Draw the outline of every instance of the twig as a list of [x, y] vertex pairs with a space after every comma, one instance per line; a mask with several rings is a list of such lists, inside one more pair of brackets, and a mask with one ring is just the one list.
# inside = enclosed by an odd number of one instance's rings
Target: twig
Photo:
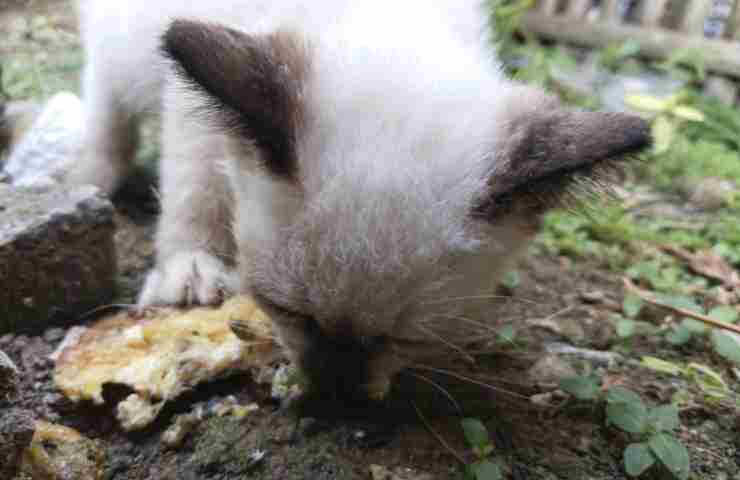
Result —
[[680, 308], [664, 304], [654, 299], [651, 294], [639, 288], [628, 278], [623, 278], [623, 283], [626, 289], [640, 297], [641, 299], [650, 304], [673, 312], [682, 316], [689, 317], [719, 329], [729, 331], [740, 334], [740, 326], [735, 325], [716, 320], [708, 316]]
[[427, 420], [415, 402], [411, 402], [417, 414], [424, 425], [427, 429], [445, 449], [457, 459], [464, 467], [467, 463], [461, 454], [459, 453], [450, 446], [439, 433], [435, 431], [431, 425]]

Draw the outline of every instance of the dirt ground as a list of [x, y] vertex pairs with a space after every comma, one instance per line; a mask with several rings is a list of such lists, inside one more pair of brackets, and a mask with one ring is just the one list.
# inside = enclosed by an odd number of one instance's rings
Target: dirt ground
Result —
[[[459, 422], [463, 415], [483, 419], [494, 436], [494, 455], [505, 467], [507, 479], [626, 479], [620, 457], [628, 438], [605, 424], [601, 409], [573, 402], [563, 405], [550, 397], [548, 406], [536, 405], [529, 398], [555, 389], [536, 385], [526, 374], [545, 345], [560, 341], [588, 350], [608, 350], [618, 345], [610, 315], [623, 296], [619, 279], [595, 266], [533, 253], [522, 265], [520, 285], [503, 292], [499, 306], [491, 314], [499, 324], [513, 324], [518, 333], [516, 345], [503, 354], [480, 359], [475, 366], [458, 366], [453, 374], [424, 375], [421, 379], [407, 373], [386, 409], [348, 413], [339, 418], [328, 418], [318, 412], [298, 420], [270, 399], [270, 394], [247, 377], [232, 378], [202, 386], [166, 409], [154, 426], [131, 435], [121, 431], [110, 408], [72, 404], [54, 389], [51, 374], [54, 365], [47, 358], [64, 336], [66, 330], [54, 327], [37, 336], [0, 336], [0, 346], [23, 371], [19, 406], [32, 410], [42, 419], [67, 425], [100, 442], [106, 453], [104, 478], [112, 480], [323, 479], [369, 479], [371, 465], [380, 465], [396, 472], [401, 480], [462, 478], [458, 455], [468, 462], [474, 458], [465, 444]], [[58, 60], [58, 49], [65, 50], [70, 58], [80, 58], [74, 32], [74, 10], [68, 1], [11, 2], [0, 7], [0, 37], [14, 39], [0, 46], [0, 55], [16, 58], [30, 58], [46, 66]], [[738, 415], [734, 408], [697, 406], [681, 411], [682, 426], [678, 435], [691, 450], [693, 479], [740, 479]], [[153, 258], [154, 200], [149, 194], [152, 179], [143, 174], [115, 201], [118, 208], [119, 305], [131, 303]], [[646, 354], [668, 359], [675, 357], [705, 361], [708, 351], [676, 351], [657, 341], [643, 340], [634, 344], [628, 358], [615, 354], [615, 361], [607, 365], [572, 357], [571, 364], [577, 371], [595, 370], [616, 383], [622, 383], [656, 404], [669, 402], [675, 392], [685, 387], [681, 382], [636, 367], [634, 359]], [[232, 395], [242, 404], [257, 402], [261, 409], [241, 419], [213, 416], [204, 419], [177, 449], [167, 448], [161, 441], [161, 434], [177, 415], [218, 403]], [[76, 67], [58, 69], [44, 89], [76, 88]], [[23, 28], [48, 21], [63, 32], [61, 43], [31, 35]], [[439, 389], [430, 385], [431, 378], [461, 404], [462, 415]], [[105, 394], [114, 397], [125, 394], [112, 388]], [[263, 460], [253, 460], [254, 452], [265, 452]], [[476, 380], [476, 384], [460, 379], [464, 376]]]

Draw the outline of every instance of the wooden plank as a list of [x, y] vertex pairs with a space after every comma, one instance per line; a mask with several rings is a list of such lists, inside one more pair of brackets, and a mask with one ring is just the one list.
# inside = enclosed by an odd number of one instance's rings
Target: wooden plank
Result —
[[686, 35], [662, 29], [648, 29], [625, 24], [575, 22], [566, 17], [549, 17], [537, 12], [531, 11], [524, 14], [522, 28], [544, 37], [593, 48], [601, 48], [631, 38], [641, 44], [641, 52], [645, 57], [663, 60], [679, 49], [693, 48], [701, 50], [704, 54], [707, 67], [710, 71], [740, 78], [740, 44], [725, 41]]
[[[704, 93], [719, 100], [728, 105], [733, 105], [737, 97], [738, 91], [736, 84], [731, 80], [723, 76], [710, 75], [704, 83]], [[690, 9], [687, 15], [694, 13], [698, 17], [692, 20], [687, 16], [684, 20], [684, 30], [688, 33], [705, 36], [705, 23], [707, 16], [712, 13], [712, 4], [711, 0], [703, 0], [701, 1], [695, 1], [693, 12]], [[702, 12], [702, 8], [706, 8], [706, 12]], [[704, 20], [699, 21], [700, 17]]]
[[681, 30], [687, 33], [697, 35], [704, 36], [704, 29], [706, 20], [710, 13], [712, 8], [712, 0], [691, 0], [688, 4], [685, 12]]
[[557, 12], [559, 4], [559, 0], [540, 0], [538, 7], [540, 12], [545, 15], [550, 16], [554, 16]]
[[592, 3], [591, 0], [570, 0], [567, 7], [566, 11], [566, 15], [575, 18], [581, 19], [585, 18], [591, 8]]
[[670, 2], [670, 0], [643, 0], [641, 3], [639, 16], [640, 24], [646, 27], [659, 27], [667, 6]]
[[601, 12], [601, 16], [600, 20], [603, 22], [617, 23], [621, 23], [621, 18], [619, 12], [619, 0], [602, 0]]
[[740, 0], [735, 0], [734, 11], [730, 23], [728, 30], [728, 37], [732, 39], [740, 41]]

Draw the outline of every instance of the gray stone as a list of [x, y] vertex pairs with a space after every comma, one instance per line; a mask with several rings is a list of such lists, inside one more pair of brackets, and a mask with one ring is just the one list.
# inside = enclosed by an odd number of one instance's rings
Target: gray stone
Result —
[[0, 478], [5, 479], [10, 479], [14, 478], [20, 466], [24, 450], [30, 445], [35, 431], [35, 422], [31, 412], [15, 408], [0, 410]]
[[[0, 163], [18, 144], [31, 127], [41, 111], [41, 105], [36, 102], [28, 100], [22, 101], [12, 101], [5, 104], [0, 104]], [[9, 174], [4, 171], [0, 172], [0, 182], [5, 183], [9, 183], [11, 179]]]
[[693, 185], [690, 194], [690, 201], [700, 209], [708, 211], [715, 211], [727, 205], [729, 197], [738, 189], [734, 182], [718, 178], [710, 177], [702, 180]]
[[528, 375], [538, 386], [547, 387], [554, 387], [558, 385], [562, 379], [578, 375], [571, 365], [556, 355], [546, 355], [536, 362], [534, 366], [530, 368]]
[[24, 187], [47, 187], [61, 182], [72, 164], [79, 156], [81, 146], [83, 118], [82, 102], [73, 93], [61, 92], [52, 97], [35, 119], [28, 130], [18, 128], [14, 121], [14, 130], [19, 129], [20, 133], [14, 134], [18, 139], [13, 141], [13, 147], [4, 168], [4, 172], [8, 174], [13, 185]]
[[114, 292], [115, 262], [113, 238], [113, 207], [94, 187], [70, 188], [60, 187], [43, 191], [33, 191], [0, 184], [0, 335], [10, 331], [41, 333], [52, 325], [59, 325], [111, 300]]
[[0, 405], [2, 405], [3, 401], [13, 395], [17, 387], [19, 371], [17, 367], [11, 359], [0, 349]]
[[622, 356], [616, 353], [605, 351], [593, 350], [574, 347], [570, 345], [562, 343], [549, 343], [545, 345], [545, 351], [552, 354], [566, 356], [571, 356], [576, 359], [589, 362], [598, 367], [609, 367], [623, 360]]

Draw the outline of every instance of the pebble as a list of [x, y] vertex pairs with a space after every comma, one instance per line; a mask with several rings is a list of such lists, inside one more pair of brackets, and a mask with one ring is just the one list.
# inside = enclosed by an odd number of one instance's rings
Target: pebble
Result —
[[46, 330], [43, 336], [44, 340], [48, 343], [56, 343], [60, 341], [64, 338], [65, 334], [65, 330], [61, 328], [53, 328]]
[[543, 357], [534, 364], [530, 369], [527, 374], [538, 386], [545, 388], [555, 388], [563, 378], [572, 377], [578, 374], [571, 365], [557, 355], [550, 354]]
[[31, 443], [35, 429], [35, 424], [33, 414], [29, 411], [16, 408], [0, 410], [0, 478], [5, 479], [10, 479], [14, 478], [20, 465], [21, 459], [24, 451]]
[[3, 169], [15, 186], [36, 188], [52, 186], [61, 182], [72, 164], [79, 156], [82, 138], [83, 114], [82, 103], [76, 95], [66, 92], [60, 92], [51, 98], [12, 151]]
[[571, 345], [560, 343], [549, 343], [545, 345], [545, 350], [550, 353], [560, 355], [569, 355], [579, 359], [587, 361], [599, 367], [608, 367], [623, 360], [622, 356], [616, 353], [606, 351], [602, 351], [579, 348], [574, 347]]

